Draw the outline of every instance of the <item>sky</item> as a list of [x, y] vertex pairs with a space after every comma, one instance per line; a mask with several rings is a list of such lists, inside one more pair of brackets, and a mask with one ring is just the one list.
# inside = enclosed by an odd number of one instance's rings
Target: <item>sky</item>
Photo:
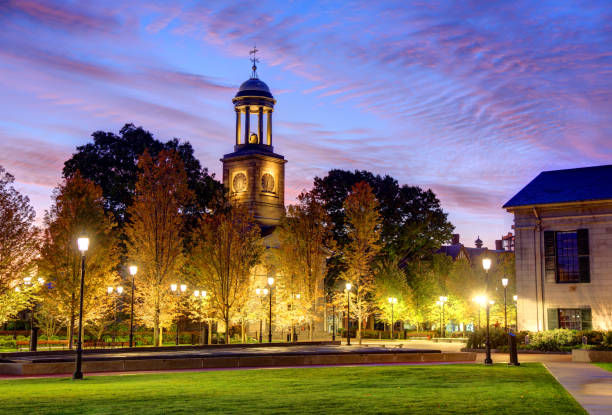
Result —
[[104, 2], [0, 0], [0, 165], [16, 177], [16, 187], [29, 197], [40, 219], [51, 204], [51, 193], [60, 181], [63, 162], [97, 130], [117, 132], [126, 122], [144, 127], [162, 141], [176, 137], [191, 142], [201, 163], [220, 178], [222, 155], [233, 150], [235, 114], [231, 100], [240, 84], [250, 76], [249, 50], [257, 44], [260, 59], [258, 73], [277, 99], [274, 116], [274, 148], [286, 158], [287, 203], [332, 168], [367, 170], [434, 191], [467, 247], [479, 236], [490, 247], [512, 228], [512, 217], [501, 206], [541, 171], [612, 163], [612, 3], [608, 1], [354, 1], [108, 1]]

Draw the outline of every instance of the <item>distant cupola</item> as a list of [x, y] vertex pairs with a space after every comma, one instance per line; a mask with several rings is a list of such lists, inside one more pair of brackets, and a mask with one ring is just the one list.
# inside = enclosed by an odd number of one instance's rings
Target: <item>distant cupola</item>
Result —
[[483, 244], [483, 242], [479, 237], [478, 235], [476, 242], [475, 240], [475, 244], [476, 248], [482, 248]]

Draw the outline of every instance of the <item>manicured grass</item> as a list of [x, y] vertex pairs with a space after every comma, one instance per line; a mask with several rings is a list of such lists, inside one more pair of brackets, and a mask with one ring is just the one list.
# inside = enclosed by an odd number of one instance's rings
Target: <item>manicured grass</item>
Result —
[[241, 413], [343, 414], [347, 413], [482, 414], [587, 414], [539, 363], [514, 367], [500, 364], [490, 367], [472, 364], [459, 365], [347, 367], [245, 370], [88, 377], [83, 381], [73, 381], [65, 378], [9, 380], [0, 381], [0, 406], [5, 414], [120, 414]]
[[612, 363], [593, 363], [596, 365], [602, 368], [611, 372], [612, 372]]

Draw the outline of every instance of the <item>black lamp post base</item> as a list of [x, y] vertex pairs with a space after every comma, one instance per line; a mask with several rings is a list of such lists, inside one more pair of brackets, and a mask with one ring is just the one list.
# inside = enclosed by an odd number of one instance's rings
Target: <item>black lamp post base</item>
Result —
[[485, 365], [492, 365], [493, 363], [492, 359], [488, 358], [486, 358], [484, 362]]
[[73, 380], [82, 380], [83, 378], [83, 373], [81, 372], [75, 372], [72, 377]]

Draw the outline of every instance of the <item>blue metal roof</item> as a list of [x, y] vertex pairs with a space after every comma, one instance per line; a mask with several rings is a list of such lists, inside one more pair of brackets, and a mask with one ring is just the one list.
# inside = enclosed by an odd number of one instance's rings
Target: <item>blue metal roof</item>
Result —
[[612, 199], [612, 165], [599, 166], [542, 172], [533, 180], [506, 203], [502, 208], [547, 204]]

